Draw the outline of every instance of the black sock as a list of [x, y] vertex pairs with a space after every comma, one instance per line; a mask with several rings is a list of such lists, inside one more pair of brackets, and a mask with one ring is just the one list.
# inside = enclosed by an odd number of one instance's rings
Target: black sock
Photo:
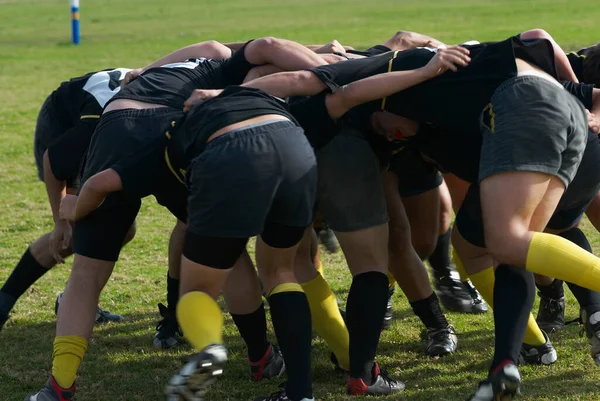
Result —
[[[600, 308], [600, 293], [576, 285], [571, 283], [567, 283], [571, 291], [576, 298], [581, 307], [592, 313], [598, 311]], [[560, 236], [570, 241], [591, 253], [593, 253], [592, 248], [585, 234], [579, 228], [575, 227], [560, 234]]]
[[503, 362], [509, 360], [516, 365], [528, 322], [530, 312], [534, 302], [535, 290], [533, 274], [523, 269], [501, 263], [495, 271], [494, 304], [495, 344], [495, 355], [490, 369], [491, 373]]
[[29, 247], [25, 252], [9, 277], [3, 286], [0, 290], [1, 291], [17, 299], [41, 277], [50, 269], [39, 264], [32, 254]]
[[267, 326], [264, 305], [261, 303], [260, 307], [255, 311], [249, 314], [238, 315], [232, 313], [231, 316], [241, 335], [246, 344], [248, 352], [248, 357], [251, 362], [257, 362], [261, 360], [265, 354], [270, 344], [267, 338]]
[[434, 250], [428, 259], [431, 267], [438, 276], [449, 276], [451, 271], [449, 267], [451, 263], [450, 256], [450, 251], [451, 229], [448, 230], [448, 231], [438, 237], [436, 246]]
[[409, 302], [416, 316], [419, 317], [422, 322], [426, 327], [428, 329], [436, 330], [446, 328], [449, 326], [448, 322], [440, 306], [439, 300], [436, 294], [432, 292], [432, 295], [425, 299], [413, 302]]
[[175, 311], [179, 298], [179, 292], [180, 280], [173, 278], [168, 274], [167, 277], [167, 306], [170, 311]]
[[306, 295], [302, 292], [282, 292], [274, 294], [269, 297], [270, 311], [276, 336], [286, 364], [287, 378], [285, 389], [288, 399], [296, 401], [305, 398], [312, 398], [311, 367], [311, 351], [312, 329], [310, 309]]
[[346, 322], [350, 339], [349, 349], [350, 359], [350, 377], [363, 379], [368, 386], [373, 382], [372, 371], [387, 304], [388, 292], [388, 276], [380, 272], [372, 271], [356, 275], [353, 279], [347, 300], [346, 313]]
[[550, 285], [545, 286], [537, 283], [535, 284], [541, 296], [547, 297], [553, 299], [559, 299], [564, 297], [564, 293], [563, 282], [560, 280], [555, 279]]

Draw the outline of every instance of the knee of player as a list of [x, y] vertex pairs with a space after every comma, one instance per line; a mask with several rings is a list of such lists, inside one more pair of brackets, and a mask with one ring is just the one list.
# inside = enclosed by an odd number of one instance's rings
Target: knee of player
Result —
[[281, 40], [271, 36], [266, 36], [268, 37], [263, 37], [255, 40], [252, 42], [253, 48], [254, 46], [256, 50], [267, 50], [271, 48], [280, 44]]
[[410, 226], [401, 222], [397, 222], [393, 220], [390, 220], [389, 227], [389, 248], [394, 252], [404, 252], [409, 250], [412, 248], [411, 237], [411, 233]]
[[433, 235], [428, 235], [428, 233], [423, 233], [414, 238], [412, 243], [413, 247], [420, 258], [424, 260], [428, 258], [433, 252], [436, 246], [437, 242], [437, 236]]
[[491, 257], [499, 263], [517, 265], [521, 264], [522, 258], [522, 251], [527, 249], [528, 240], [515, 233], [490, 232], [486, 231], [485, 236], [487, 249]]

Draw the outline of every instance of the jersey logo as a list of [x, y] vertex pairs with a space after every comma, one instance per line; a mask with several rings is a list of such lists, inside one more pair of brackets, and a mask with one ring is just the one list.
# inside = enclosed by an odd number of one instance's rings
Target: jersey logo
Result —
[[106, 104], [120, 89], [120, 83], [126, 74], [131, 69], [121, 68], [110, 71], [101, 71], [91, 75], [82, 89], [87, 92], [95, 98], [99, 105], [103, 108]]

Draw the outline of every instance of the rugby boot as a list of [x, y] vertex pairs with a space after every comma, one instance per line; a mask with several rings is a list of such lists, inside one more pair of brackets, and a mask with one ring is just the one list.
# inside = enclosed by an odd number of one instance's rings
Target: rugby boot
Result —
[[286, 369], [283, 356], [280, 350], [275, 345], [269, 345], [269, 346], [265, 354], [261, 360], [256, 362], [249, 361], [251, 373], [251, 379], [254, 381], [260, 381], [263, 379], [267, 379], [279, 377], [285, 373]]
[[[111, 322], [121, 322], [126, 319], [121, 315], [108, 312], [103, 310], [99, 307], [97, 307], [95, 318], [95, 324], [99, 324]], [[63, 293], [59, 293], [55, 302], [55, 307], [54, 309], [56, 315], [57, 313], [62, 299]]]
[[545, 296], [538, 292], [540, 299], [539, 307], [536, 321], [541, 329], [548, 333], [552, 333], [563, 329], [565, 324], [564, 316], [565, 308], [565, 300], [564, 296], [560, 298], [556, 299]]
[[436, 357], [448, 355], [456, 352], [458, 341], [454, 326], [449, 326], [442, 329], [428, 329], [426, 333], [428, 342], [427, 345], [426, 354], [431, 357]]
[[335, 253], [341, 248], [334, 232], [327, 226], [325, 226], [317, 232], [318, 237], [319, 241], [325, 248], [329, 253]]
[[557, 353], [549, 339], [548, 335], [542, 331], [546, 341], [544, 344], [537, 346], [530, 345], [523, 343], [519, 355], [519, 364], [528, 364], [549, 365], [554, 364], [557, 360]]
[[211, 344], [195, 355], [186, 363], [176, 375], [171, 378], [165, 390], [166, 398], [167, 401], [205, 401], [204, 397], [208, 388], [223, 372], [224, 367], [227, 361], [227, 349], [221, 344]]
[[471, 296], [463, 284], [454, 274], [446, 275], [440, 275], [434, 272], [434, 286], [440, 301], [445, 308], [452, 311], [462, 313], [472, 313], [474, 308], [474, 303]]
[[600, 311], [597, 306], [593, 308], [595, 309], [587, 310], [583, 307], [580, 312], [580, 315], [586, 336], [591, 347], [590, 351], [592, 358], [598, 367], [600, 367]]
[[160, 303], [158, 305], [160, 315], [163, 319], [158, 322], [153, 342], [154, 347], [162, 349], [169, 349], [175, 347], [181, 343], [183, 335], [180, 329], [177, 321], [175, 312], [169, 310], [164, 304]]
[[391, 324], [393, 316], [393, 306], [392, 299], [393, 295], [395, 292], [395, 286], [389, 288], [388, 293], [388, 297], [386, 310], [382, 326], [382, 330], [385, 330], [389, 328]]
[[468, 398], [467, 401], [511, 401], [519, 394], [521, 381], [519, 372], [516, 366], [509, 362], [507, 362], [498, 368], [486, 379], [481, 382], [475, 394]]
[[388, 372], [384, 369], [380, 369], [376, 362], [373, 367], [372, 374], [373, 379], [371, 384], [366, 384], [361, 378], [355, 379], [348, 377], [347, 394], [352, 395], [387, 395], [399, 393], [405, 389], [405, 384], [390, 377]]
[[46, 384], [38, 393], [32, 394], [25, 397], [24, 401], [68, 401], [73, 399], [75, 391], [75, 385], [67, 389], [61, 388], [52, 376], [51, 376]]
[[[255, 398], [255, 400], [253, 401], [292, 401], [287, 395], [284, 390], [280, 390], [268, 396], [263, 396]], [[304, 398], [297, 401], [315, 401], [315, 400], [314, 396], [313, 398]], [[295, 401], [297, 400], [292, 400]]]
[[473, 284], [468, 280], [462, 282], [463, 286], [467, 289], [467, 291], [471, 297], [472, 301], [473, 301], [471, 313], [475, 313], [475, 314], [488, 312], [489, 308], [487, 304]]

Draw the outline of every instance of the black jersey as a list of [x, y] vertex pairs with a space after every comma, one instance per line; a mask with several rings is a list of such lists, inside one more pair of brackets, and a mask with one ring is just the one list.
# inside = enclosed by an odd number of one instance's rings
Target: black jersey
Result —
[[576, 76], [580, 82], [584, 82], [583, 71], [583, 67], [584, 61], [586, 57], [586, 52], [588, 49], [587, 47], [576, 52], [571, 52], [566, 55], [572, 68]]
[[[501, 42], [492, 42], [463, 46], [470, 50], [471, 63], [455, 72], [449, 71], [435, 78], [397, 93], [387, 98], [358, 107], [355, 111], [368, 115], [374, 111], [383, 109], [423, 123], [430, 123], [445, 131], [456, 132], [479, 132], [479, 115], [489, 102], [492, 95], [499, 85], [517, 74], [515, 58], [522, 58], [556, 77], [552, 44], [546, 40], [522, 41], [516, 36]], [[436, 49], [418, 48], [401, 52], [388, 53], [378, 56], [357, 60], [353, 60], [316, 68], [311, 70], [332, 90], [353, 81], [384, 72], [410, 70], [424, 66], [434, 57]]]
[[323, 93], [319, 95], [310, 97], [299, 97], [290, 99], [287, 107], [290, 112], [303, 129], [304, 133], [312, 147], [317, 150], [326, 145], [340, 131], [337, 122], [331, 119], [327, 110], [326, 103], [326, 94]]
[[50, 99], [55, 116], [62, 121], [68, 121], [71, 127], [76, 125], [78, 121], [82, 119], [93, 118], [97, 119], [102, 113], [103, 108], [112, 97], [119, 92], [120, 86], [120, 82], [129, 70], [124, 68], [118, 68], [89, 73], [83, 76], [70, 79], [69, 81], [64, 82], [50, 95]]
[[288, 111], [284, 102], [257, 89], [238, 86], [229, 86], [218, 96], [193, 106], [179, 126], [171, 133], [172, 138], [169, 144], [169, 157], [175, 167], [185, 169], [190, 162], [203, 151], [209, 137], [220, 129], [233, 124], [263, 115], [276, 114], [286, 117], [299, 126], [292, 114]]
[[184, 103], [190, 96], [195, 89], [222, 89], [229, 85], [237, 85], [241, 84], [250, 70], [255, 66], [246, 61], [243, 47], [240, 51], [234, 52], [231, 58], [225, 60], [195, 59], [180, 63], [169, 64], [161, 67], [149, 69], [125, 87], [112, 100], [123, 99], [128, 99], [167, 106], [183, 110]]

